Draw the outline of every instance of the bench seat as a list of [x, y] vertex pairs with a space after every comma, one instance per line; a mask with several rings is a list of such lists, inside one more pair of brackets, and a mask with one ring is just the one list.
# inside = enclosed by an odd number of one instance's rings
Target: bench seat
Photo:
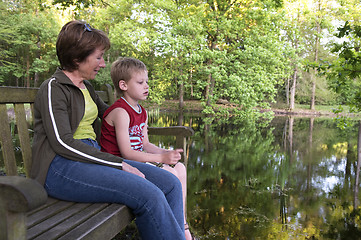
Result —
[[41, 240], [62, 239], [66, 240], [73, 239], [110, 239], [119, 233], [119, 228], [122, 229], [128, 225], [134, 217], [130, 210], [125, 205], [106, 203], [79, 203], [62, 201], [52, 198], [48, 198], [45, 204], [38, 208], [28, 213], [26, 222], [28, 239]]

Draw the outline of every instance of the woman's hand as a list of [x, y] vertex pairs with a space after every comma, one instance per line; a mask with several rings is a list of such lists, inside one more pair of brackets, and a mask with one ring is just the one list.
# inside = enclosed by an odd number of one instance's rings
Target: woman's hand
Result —
[[168, 164], [171, 165], [173, 164], [177, 164], [178, 162], [181, 158], [181, 154], [183, 151], [183, 149], [176, 149], [174, 150], [167, 150], [167, 152], [163, 153], [162, 156], [162, 163]]
[[143, 178], [145, 178], [145, 175], [140, 171], [136, 168], [131, 166], [131, 165], [128, 164], [123, 161], [122, 166], [123, 171], [124, 171], [134, 174]]

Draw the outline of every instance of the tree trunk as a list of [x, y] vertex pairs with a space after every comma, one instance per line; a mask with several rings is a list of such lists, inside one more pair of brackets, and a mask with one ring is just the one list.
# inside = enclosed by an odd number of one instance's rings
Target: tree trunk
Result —
[[290, 117], [289, 118], [289, 127], [288, 134], [289, 148], [290, 164], [293, 160], [293, 131], [294, 117], [292, 116]]
[[315, 110], [315, 99], [316, 83], [316, 70], [315, 72], [315, 76], [311, 76], [312, 82], [311, 97], [310, 104], [310, 108], [311, 110]]
[[344, 186], [348, 188], [347, 189], [352, 191], [351, 170], [352, 161], [355, 159], [353, 154], [352, 153], [353, 146], [351, 143], [351, 141], [348, 141], [347, 152], [346, 157], [345, 174]]
[[[182, 80], [181, 83], [179, 85], [179, 107], [182, 111], [184, 108], [184, 83]], [[181, 67], [180, 71], [180, 75], [181, 77], [183, 73], [183, 69]]]
[[[316, 63], [318, 62], [319, 46], [321, 30], [320, 21], [320, 14], [317, 14], [317, 18], [316, 23], [317, 31], [315, 45], [315, 55], [314, 62]], [[315, 70], [314, 77], [313, 75], [312, 82], [311, 99], [310, 108], [311, 110], [315, 110], [315, 104], [316, 84], [317, 70]], [[319, 0], [318, 3], [318, 7], [317, 12], [320, 13], [321, 11], [321, 0]]]
[[357, 162], [356, 175], [354, 195], [354, 209], [357, 209], [358, 205], [358, 200], [359, 182], [359, 178], [361, 163], [361, 121], [359, 121], [358, 137], [357, 148]]
[[29, 74], [30, 66], [30, 62], [29, 55], [27, 55], [26, 60], [26, 83], [25, 87], [30, 88], [30, 72]]
[[184, 86], [183, 81], [179, 86], [179, 107], [182, 111], [184, 108]]
[[285, 153], [287, 150], [287, 142], [288, 144], [287, 138], [287, 134], [288, 124], [289, 118], [286, 118], [283, 132], [283, 146]]
[[213, 95], [213, 90], [215, 83], [215, 81], [213, 77], [212, 78], [212, 74], [209, 74], [207, 87], [206, 88], [206, 96], [207, 106], [211, 106], [211, 99]]
[[190, 94], [193, 99], [194, 94], [193, 83], [192, 79], [193, 81], [193, 70], [191, 67], [189, 79], [190, 86], [191, 90], [190, 88]]
[[313, 134], [314, 118], [312, 117], [311, 116], [309, 126], [309, 130], [308, 145], [309, 143], [308, 150], [308, 164], [307, 185], [307, 189], [309, 190], [311, 189], [312, 181], [312, 165], [313, 153], [312, 148], [313, 144]]
[[[39, 36], [38, 35], [37, 50], [37, 58], [40, 59], [41, 59], [41, 50], [40, 52], [41, 45]], [[37, 71], [34, 75], [34, 82], [33, 86], [36, 87], [38, 86], [39, 77], [39, 73]]]
[[294, 70], [294, 71], [292, 84], [290, 92], [290, 104], [289, 106], [290, 110], [294, 110], [295, 106], [295, 98], [296, 86], [298, 70], [296, 66]]
[[286, 95], [286, 103], [288, 107], [290, 104], [290, 77], [288, 77], [287, 80], [285, 88], [287, 89], [285, 89]]

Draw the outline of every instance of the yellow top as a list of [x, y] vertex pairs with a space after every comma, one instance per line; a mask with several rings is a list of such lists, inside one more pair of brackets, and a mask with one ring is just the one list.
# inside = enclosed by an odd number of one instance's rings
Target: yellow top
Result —
[[96, 135], [92, 126], [93, 122], [94, 122], [98, 115], [98, 110], [96, 105], [90, 95], [88, 90], [86, 89], [81, 89], [82, 92], [84, 96], [85, 102], [85, 110], [83, 118], [80, 122], [78, 127], [75, 133], [74, 134], [74, 138], [77, 139], [87, 139], [89, 138], [94, 140], [96, 139]]

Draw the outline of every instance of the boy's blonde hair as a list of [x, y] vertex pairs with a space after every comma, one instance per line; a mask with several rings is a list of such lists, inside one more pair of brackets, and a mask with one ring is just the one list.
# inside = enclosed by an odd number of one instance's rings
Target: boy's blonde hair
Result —
[[119, 81], [124, 80], [122, 81], [128, 82], [132, 77], [132, 73], [136, 71], [147, 71], [146, 65], [141, 61], [137, 59], [133, 58], [123, 57], [119, 57], [116, 61], [112, 63], [111, 70], [111, 78], [113, 82], [114, 87], [118, 95], [122, 95], [122, 91], [119, 87]]

